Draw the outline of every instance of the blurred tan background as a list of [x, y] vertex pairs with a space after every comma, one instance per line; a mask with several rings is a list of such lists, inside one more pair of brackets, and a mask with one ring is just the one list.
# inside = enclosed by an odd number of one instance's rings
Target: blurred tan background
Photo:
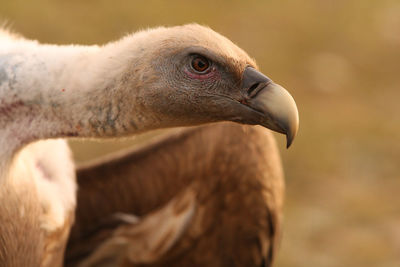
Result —
[[[284, 149], [284, 137], [277, 135], [286, 173], [287, 191], [284, 235], [276, 267], [326, 267], [357, 266], [400, 267], [400, 103], [400, 0], [370, 1], [366, 0], [250, 1], [204, 1], [52, 0], [0, 0], [0, 20], [7, 20], [13, 29], [29, 38], [51, 43], [102, 44], [136, 30], [161, 25], [174, 25], [192, 22], [206, 24], [230, 38], [256, 59], [263, 72], [289, 89], [296, 100], [300, 111], [300, 133], [289, 151]], [[140, 137], [133, 141], [97, 143], [71, 142], [78, 162], [136, 142], [141, 142], [148, 137]]]

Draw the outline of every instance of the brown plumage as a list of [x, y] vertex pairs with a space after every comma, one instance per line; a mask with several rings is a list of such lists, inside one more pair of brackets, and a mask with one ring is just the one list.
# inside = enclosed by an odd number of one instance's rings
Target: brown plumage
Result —
[[[69, 232], [73, 219], [73, 215], [72, 211], [67, 218], [65, 224], [58, 228], [50, 231], [44, 231], [40, 217], [45, 213], [38, 198], [34, 184], [30, 187], [25, 184], [23, 187], [7, 187], [8, 198], [0, 197], [0, 222], [1, 243], [6, 245], [0, 247], [0, 267], [7, 267], [30, 266], [62, 266], [64, 251]], [[13, 220], [9, 221], [10, 216]], [[20, 245], [23, 242], [24, 246]]]
[[[279, 156], [271, 133], [263, 128], [246, 126], [230, 123], [221, 123], [178, 131], [142, 148], [135, 149], [117, 157], [81, 167], [77, 172], [80, 189], [78, 195], [78, 205], [76, 220], [69, 242], [66, 257], [67, 266], [76, 266], [85, 259], [83, 266], [138, 266], [263, 266], [269, 266], [273, 259], [277, 245], [280, 228], [283, 191], [283, 178]], [[165, 210], [177, 205], [183, 206], [177, 214], [187, 214], [188, 222], [178, 222], [162, 235], [157, 233], [159, 226], [168, 223], [170, 214]], [[118, 223], [115, 213], [122, 213], [143, 216], [138, 223]], [[166, 252], [159, 253], [159, 249], [165, 249], [163, 242], [171, 236], [177, 237], [175, 242], [169, 246]], [[149, 223], [151, 217], [156, 217], [160, 224]], [[174, 227], [183, 229], [181, 234]], [[145, 241], [153, 238], [158, 235], [154, 241]], [[97, 249], [102, 253], [92, 253]]]

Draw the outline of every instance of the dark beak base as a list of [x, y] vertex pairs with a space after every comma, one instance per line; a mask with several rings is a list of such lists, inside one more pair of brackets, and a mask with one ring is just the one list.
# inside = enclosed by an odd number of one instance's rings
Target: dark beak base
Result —
[[275, 83], [269, 78], [252, 67], [246, 67], [242, 79], [242, 89], [246, 92], [247, 98], [244, 104], [264, 115], [258, 123], [263, 126], [280, 133], [286, 134], [287, 138], [287, 147], [290, 146], [298, 131], [299, 119], [297, 107], [293, 97], [281, 86]]

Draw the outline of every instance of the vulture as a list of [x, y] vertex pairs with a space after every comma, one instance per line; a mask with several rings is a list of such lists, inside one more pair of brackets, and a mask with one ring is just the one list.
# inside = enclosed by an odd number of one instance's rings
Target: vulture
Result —
[[182, 129], [158, 138], [148, 145], [128, 150], [81, 166], [77, 169], [78, 195], [76, 219], [66, 251], [66, 267], [81, 267], [108, 266], [121, 267], [144, 266], [149, 267], [170, 266], [211, 266], [215, 267], [230, 266], [258, 267], [271, 265], [278, 243], [281, 224], [281, 209], [283, 198], [283, 175], [276, 145], [270, 132], [264, 128], [230, 123], [220, 123]]
[[259, 71], [254, 61], [245, 52], [223, 36], [206, 27], [195, 24], [181, 26], [157, 28], [138, 32], [102, 46], [57, 45], [43, 44], [0, 30], [0, 252], [0, 262], [6, 266], [60, 266], [69, 230], [74, 219], [73, 212], [76, 206], [76, 184], [73, 164], [68, 146], [63, 138], [114, 138], [132, 135], [154, 129], [181, 126], [189, 126], [221, 121], [230, 121], [253, 125], [257, 124], [286, 135], [288, 147], [298, 131], [298, 114], [296, 104], [288, 92]]

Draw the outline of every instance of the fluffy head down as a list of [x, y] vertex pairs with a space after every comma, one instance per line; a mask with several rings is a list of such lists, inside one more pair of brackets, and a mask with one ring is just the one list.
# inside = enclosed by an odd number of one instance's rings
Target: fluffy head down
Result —
[[[108, 73], [118, 72], [114, 85], [117, 92], [121, 92], [121, 103], [125, 101], [124, 110], [129, 109], [129, 103], [135, 103], [135, 111], [142, 114], [137, 119], [150, 119], [155, 127], [181, 126], [227, 120], [250, 124], [259, 124], [282, 133], [287, 133], [288, 116], [292, 123], [291, 127], [295, 128], [297, 112], [293, 99], [283, 88], [279, 88], [267, 77], [257, 71], [256, 63], [241, 49], [228, 39], [207, 27], [193, 24], [168, 28], [158, 28], [130, 35], [115, 43], [110, 44], [105, 47], [108, 57], [114, 59], [119, 68], [115, 69], [109, 69]], [[267, 108], [274, 105], [276, 101], [284, 112], [282, 116]], [[256, 95], [268, 86], [268, 91], [276, 93], [261, 97]], [[134, 88], [133, 92], [126, 94], [125, 88]], [[124, 53], [112, 53], [118, 49]], [[284, 111], [291, 105], [290, 112]]]
[[[242, 76], [246, 66], [256, 67], [255, 62], [241, 49], [228, 39], [207, 27], [194, 24], [167, 28], [163, 27], [140, 32], [126, 37], [119, 41], [105, 46], [106, 53], [113, 59], [120, 62], [118, 70], [121, 76], [116, 82], [118, 88], [135, 88], [131, 96], [124, 94], [124, 98], [140, 107], [140, 112], [147, 110], [146, 116], [155, 116], [157, 121], [168, 122], [168, 126], [189, 125], [222, 120], [230, 120], [239, 116], [242, 110], [232, 106], [232, 101], [236, 106], [245, 96], [245, 92], [241, 88]], [[202, 64], [207, 63], [206, 71], [200, 72], [193, 68], [193, 62], [198, 58], [203, 60]], [[113, 51], [125, 51], [117, 56]], [[116, 70], [108, 70], [109, 73]]]

